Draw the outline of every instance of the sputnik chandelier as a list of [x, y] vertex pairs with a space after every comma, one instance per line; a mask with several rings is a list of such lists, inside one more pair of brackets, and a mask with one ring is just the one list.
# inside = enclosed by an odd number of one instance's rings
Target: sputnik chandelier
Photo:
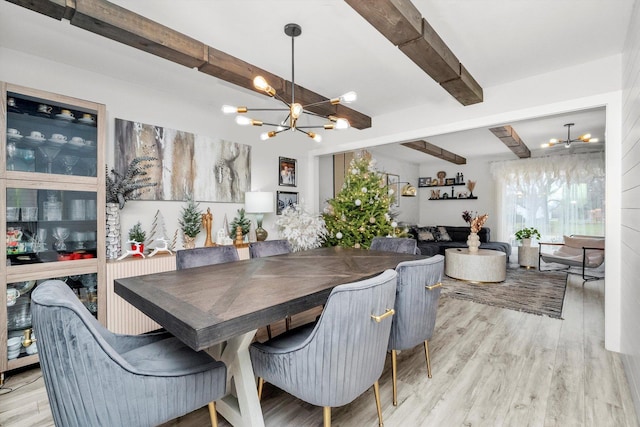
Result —
[[[250, 108], [242, 106], [237, 107], [228, 105], [222, 107], [223, 114], [236, 114], [236, 123], [240, 125], [269, 126], [277, 128], [271, 131], [262, 133], [260, 137], [263, 141], [274, 137], [280, 133], [288, 130], [301, 132], [318, 142], [323, 138], [311, 129], [340, 130], [350, 128], [349, 120], [332, 115], [327, 116], [308, 111], [307, 108], [328, 102], [333, 105], [351, 103], [358, 98], [355, 92], [349, 92], [339, 97], [305, 105], [295, 102], [295, 77], [294, 54], [294, 39], [303, 32], [298, 24], [291, 23], [284, 26], [284, 33], [291, 38], [291, 65], [292, 69], [291, 84], [291, 98], [290, 102], [282, 98], [268, 83], [263, 76], [254, 77], [253, 83], [255, 88], [282, 102], [287, 107], [277, 108]], [[280, 111], [288, 113], [280, 123], [270, 123], [250, 118], [243, 114], [254, 111]], [[320, 117], [329, 121], [322, 125], [298, 125], [298, 119], [305, 114], [311, 116]]]
[[587, 133], [580, 136], [576, 138], [572, 139], [570, 133], [571, 126], [576, 125], [573, 123], [568, 123], [563, 126], [567, 127], [567, 139], [565, 140], [553, 138], [549, 140], [549, 142], [541, 145], [542, 148], [552, 147], [559, 144], [564, 144], [566, 148], [569, 148], [573, 142], [578, 142], [593, 143], [598, 142], [598, 138], [592, 138], [591, 134]]

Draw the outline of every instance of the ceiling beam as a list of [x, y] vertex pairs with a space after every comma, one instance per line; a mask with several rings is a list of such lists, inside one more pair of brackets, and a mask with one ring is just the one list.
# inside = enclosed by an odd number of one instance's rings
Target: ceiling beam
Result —
[[410, 0], [344, 0], [356, 11], [424, 71], [437, 82], [458, 101], [465, 106], [483, 102], [483, 89], [460, 62], [458, 59]]
[[441, 148], [435, 145], [423, 140], [418, 140], [414, 141], [401, 143], [401, 145], [411, 148], [432, 156], [442, 159], [458, 165], [466, 164], [466, 158]]
[[514, 153], [520, 158], [531, 158], [531, 153], [529, 149], [516, 132], [510, 125], [506, 125], [490, 128], [489, 130], [497, 137]]
[[[284, 99], [291, 99], [291, 82], [233, 56], [216, 49], [188, 36], [105, 0], [6, 0], [18, 5], [59, 20], [63, 18], [69, 19], [72, 25], [190, 68], [196, 68], [206, 74], [266, 96], [264, 92], [253, 88], [253, 77], [261, 74]], [[331, 105], [328, 101], [320, 105], [310, 106], [307, 110], [322, 115], [335, 115], [347, 119], [353, 128], [362, 129], [371, 128], [371, 117], [343, 105]], [[330, 99], [303, 87], [295, 85], [296, 101], [304, 105], [326, 101]]]

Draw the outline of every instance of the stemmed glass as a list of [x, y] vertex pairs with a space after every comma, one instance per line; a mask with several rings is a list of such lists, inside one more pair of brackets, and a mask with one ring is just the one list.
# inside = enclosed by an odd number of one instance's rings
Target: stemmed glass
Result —
[[61, 158], [65, 167], [65, 174], [70, 175], [74, 174], [73, 173], [73, 168], [77, 163], [80, 157], [76, 156], [70, 155], [66, 155]]
[[39, 228], [36, 235], [36, 247], [35, 252], [37, 252], [46, 251], [47, 249], [46, 241], [47, 237], [47, 229], [45, 228]]
[[43, 155], [47, 162], [47, 173], [52, 174], [52, 165], [54, 160], [59, 153], [61, 148], [49, 146], [38, 146], [39, 149]]
[[35, 153], [33, 150], [27, 149], [23, 149], [20, 156], [24, 162], [28, 165], [31, 165], [35, 160]]
[[64, 241], [69, 237], [69, 229], [65, 227], [55, 227], [52, 234], [56, 241], [54, 244], [54, 248], [58, 251], [64, 251], [67, 249]]
[[15, 170], [15, 163], [14, 159], [17, 154], [18, 149], [17, 149], [16, 145], [12, 142], [8, 143], [6, 148], [7, 154], [9, 158], [8, 170]]

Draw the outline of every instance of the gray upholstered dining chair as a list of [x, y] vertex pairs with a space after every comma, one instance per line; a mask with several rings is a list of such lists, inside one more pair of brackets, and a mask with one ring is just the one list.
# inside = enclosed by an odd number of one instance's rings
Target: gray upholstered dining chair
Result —
[[391, 350], [392, 362], [393, 403], [397, 406], [397, 350], [403, 350], [412, 348], [419, 344], [424, 343], [428, 377], [432, 378], [428, 342], [431, 338], [434, 330], [444, 267], [444, 256], [436, 255], [432, 257], [413, 261], [400, 262], [396, 269], [398, 275], [395, 306], [396, 313], [393, 318], [388, 350]]
[[176, 253], [176, 269], [180, 270], [183, 269], [223, 263], [236, 261], [240, 260], [235, 246], [228, 246], [202, 247], [191, 249], [178, 250]]
[[253, 242], [249, 244], [249, 250], [250, 258], [258, 258], [278, 255], [290, 253], [292, 252], [291, 246], [288, 240], [269, 240], [258, 242]]
[[386, 251], [399, 253], [414, 254], [421, 254], [420, 250], [417, 246], [417, 241], [412, 238], [384, 237], [374, 237], [370, 246], [370, 250]]
[[335, 287], [330, 294], [318, 322], [295, 328], [271, 340], [261, 343], [253, 343], [249, 349], [255, 375], [259, 377], [259, 390], [265, 380], [300, 399], [313, 405], [322, 406], [325, 426], [330, 425], [332, 407], [342, 406], [351, 402], [373, 385], [380, 426], [382, 421], [378, 382], [383, 370], [393, 313], [397, 273], [390, 269], [375, 277]]
[[113, 334], [101, 325], [82, 304], [68, 285], [58, 280], [50, 280], [41, 284], [33, 291], [31, 302], [34, 331], [37, 339], [41, 368], [55, 425], [69, 427], [102, 426], [154, 426], [183, 415], [208, 404], [212, 425], [217, 426], [215, 401], [224, 396], [226, 391], [226, 366], [203, 352], [195, 352], [168, 333], [147, 334], [138, 336]]
[[[290, 253], [292, 252], [291, 246], [288, 240], [269, 240], [257, 242], [253, 242], [249, 244], [249, 250], [250, 258], [259, 258], [280, 255]], [[291, 316], [287, 316], [285, 319], [285, 330], [289, 331], [291, 324]], [[268, 338], [272, 339], [272, 330], [271, 325], [267, 325], [266, 327]]]

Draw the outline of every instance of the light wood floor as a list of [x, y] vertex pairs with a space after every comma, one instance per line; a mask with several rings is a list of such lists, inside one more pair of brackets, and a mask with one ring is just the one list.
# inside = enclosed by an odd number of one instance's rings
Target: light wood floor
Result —
[[[577, 276], [570, 276], [562, 320], [527, 314], [449, 298], [441, 298], [435, 335], [430, 344], [432, 358], [433, 378], [427, 379], [422, 347], [399, 354], [399, 406], [391, 405], [391, 389], [389, 360], [380, 383], [385, 426], [614, 426], [639, 426], [620, 359], [617, 354], [604, 350], [603, 285], [601, 281], [587, 283], [583, 289]], [[39, 368], [8, 376], [0, 395], [0, 425], [7, 427], [53, 425]], [[302, 402], [267, 384], [262, 404], [267, 426], [322, 426], [322, 409]], [[377, 419], [373, 394], [371, 390], [345, 407], [333, 409], [333, 426], [377, 426]], [[168, 423], [164, 426], [204, 426], [208, 424], [208, 413], [204, 408]], [[220, 426], [230, 425], [220, 416]]]

